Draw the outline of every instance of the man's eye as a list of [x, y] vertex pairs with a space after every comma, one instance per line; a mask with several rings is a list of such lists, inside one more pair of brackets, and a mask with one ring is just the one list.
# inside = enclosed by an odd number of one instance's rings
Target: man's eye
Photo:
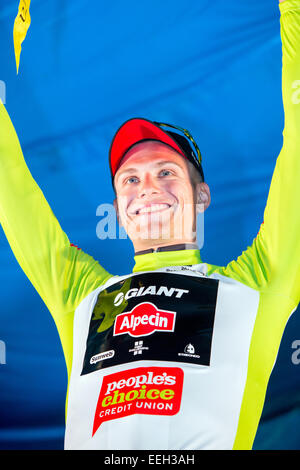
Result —
[[169, 170], [162, 170], [160, 173], [160, 175], [165, 176], [171, 175], [173, 173]]
[[134, 183], [138, 181], [138, 178], [134, 176], [132, 176], [126, 179], [128, 180], [125, 181], [126, 185], [128, 182], [129, 184]]

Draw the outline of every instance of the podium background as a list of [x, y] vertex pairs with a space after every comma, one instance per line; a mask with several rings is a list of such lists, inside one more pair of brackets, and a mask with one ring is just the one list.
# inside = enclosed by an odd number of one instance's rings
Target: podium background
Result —
[[[0, 5], [0, 78], [6, 85], [6, 106], [18, 134], [27, 164], [69, 239], [100, 262], [110, 273], [125, 274], [133, 267], [133, 250], [129, 240], [100, 240], [96, 235], [98, 205], [113, 201], [108, 162], [108, 149], [114, 133], [122, 122], [132, 117], [142, 117], [176, 124], [190, 130], [202, 151], [206, 180], [211, 187], [212, 203], [205, 216], [204, 246], [201, 252], [203, 261], [223, 266], [249, 246], [259, 230], [274, 166], [282, 145], [284, 118], [281, 90], [281, 65], [280, 13], [277, 0], [187, 1], [171, 0], [92, 2], [81, 0], [32, 0], [30, 10], [32, 22], [22, 48], [19, 76], [16, 72], [12, 35], [14, 20], [18, 10], [18, 0], [7, 0]], [[4, 234], [0, 228], [0, 339], [6, 345], [6, 364], [0, 364], [0, 449], [63, 449], [64, 403], [67, 384], [65, 364], [56, 327], [48, 310], [18, 265]], [[263, 414], [254, 445], [254, 449], [300, 449], [300, 364], [292, 360], [292, 354], [300, 359], [291, 343], [300, 339], [300, 313], [298, 309], [289, 320], [270, 381]]]

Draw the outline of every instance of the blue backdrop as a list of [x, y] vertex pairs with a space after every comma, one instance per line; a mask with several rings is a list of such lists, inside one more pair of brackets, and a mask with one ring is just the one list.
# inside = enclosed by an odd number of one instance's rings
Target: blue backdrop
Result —
[[[97, 206], [113, 200], [107, 157], [111, 139], [119, 124], [132, 117], [141, 116], [186, 127], [196, 139], [203, 155], [206, 178], [212, 192], [212, 203], [205, 216], [205, 236], [202, 259], [213, 264], [223, 265], [239, 255], [251, 242], [259, 230], [275, 161], [281, 149], [284, 118], [281, 90], [281, 45], [278, 1], [274, 0], [188, 1], [170, 0], [93, 2], [85, 0], [32, 0], [30, 9], [32, 22], [22, 49], [19, 76], [16, 75], [12, 33], [19, 0], [6, 0], [0, 3], [0, 79], [6, 84], [6, 105], [18, 134], [27, 164], [70, 240], [97, 259], [109, 272], [123, 274], [133, 267], [133, 251], [129, 240], [101, 240], [96, 236]], [[0, 449], [62, 449], [64, 430], [64, 404], [67, 382], [64, 358], [55, 325], [49, 312], [15, 260], [1, 228], [0, 235], [0, 338], [2, 349], [0, 368]], [[299, 309], [289, 320], [270, 381], [264, 410], [254, 445], [254, 449], [300, 449], [300, 356], [292, 346], [299, 339], [300, 313]]]

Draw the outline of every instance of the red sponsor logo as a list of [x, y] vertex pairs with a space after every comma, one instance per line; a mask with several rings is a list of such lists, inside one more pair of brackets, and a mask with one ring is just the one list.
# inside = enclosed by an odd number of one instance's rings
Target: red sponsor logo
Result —
[[98, 400], [94, 419], [92, 436], [93, 436], [103, 422], [135, 414], [168, 415], [175, 415], [180, 410], [183, 382], [183, 370], [176, 367], [143, 367], [119, 372], [104, 377], [101, 388]]
[[134, 337], [149, 335], [156, 331], [163, 331], [170, 332], [174, 331], [175, 320], [176, 312], [160, 310], [152, 303], [148, 302], [137, 304], [130, 312], [124, 312], [118, 315], [117, 315], [114, 326], [114, 336], [124, 334], [128, 334]]

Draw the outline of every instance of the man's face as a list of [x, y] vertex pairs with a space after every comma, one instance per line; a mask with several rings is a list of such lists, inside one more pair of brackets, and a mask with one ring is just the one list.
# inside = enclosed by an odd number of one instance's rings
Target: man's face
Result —
[[124, 227], [129, 237], [133, 243], [136, 251], [150, 247], [167, 245], [171, 243], [194, 242], [195, 238], [196, 203], [200, 187], [206, 184], [201, 182], [199, 186], [192, 184], [189, 165], [186, 159], [168, 146], [158, 142], [149, 141], [137, 144], [128, 151], [122, 161], [115, 175], [115, 185], [117, 197], [115, 204], [118, 213], [119, 221]]

